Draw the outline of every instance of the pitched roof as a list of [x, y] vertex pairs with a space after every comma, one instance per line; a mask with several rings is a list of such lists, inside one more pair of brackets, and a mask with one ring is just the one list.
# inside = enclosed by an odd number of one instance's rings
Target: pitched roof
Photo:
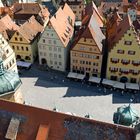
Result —
[[40, 4], [38, 3], [14, 3], [14, 5], [12, 7], [13, 13], [18, 14], [38, 14], [40, 12], [41, 8]]
[[[108, 40], [109, 48], [111, 49], [122, 37], [127, 31], [128, 30], [129, 30], [131, 26], [133, 26], [130, 18], [129, 15], [126, 15], [123, 19], [118, 22], [118, 18], [112, 18], [112, 19], [116, 19], [116, 21], [114, 20], [114, 25], [116, 26], [110, 26], [109, 28], [113, 29], [113, 33], [112, 34], [108, 33]], [[113, 15], [116, 16], [116, 15], [117, 14]], [[108, 21], [111, 22], [111, 21], [112, 20]]]
[[70, 40], [73, 35], [74, 29], [75, 16], [73, 12], [67, 4], [65, 4], [62, 10], [61, 6], [56, 13], [50, 20], [51, 25], [54, 29], [59, 37], [61, 41], [65, 47], [67, 46]]
[[85, 16], [85, 17], [82, 22], [82, 26], [80, 30], [77, 35], [77, 37], [74, 42], [73, 45], [73, 49], [74, 47], [78, 41], [79, 41], [81, 37], [94, 39], [95, 42], [100, 51], [102, 52], [102, 42], [105, 38], [104, 34], [103, 34], [97, 21], [95, 16], [92, 15], [91, 17], [89, 16]]
[[7, 15], [3, 17], [0, 19], [0, 32], [5, 38], [6, 39], [10, 40], [8, 39], [10, 39], [8, 33], [7, 29], [8, 30], [14, 31], [19, 29], [19, 26], [15, 24], [12, 20], [9, 15]]
[[18, 19], [25, 20], [29, 19], [32, 15], [36, 16], [38, 15], [40, 16], [42, 20], [44, 20], [48, 19], [50, 14], [47, 8], [45, 7], [44, 7], [38, 3], [15, 3], [11, 8], [12, 12], [13, 10], [14, 19]]
[[43, 26], [36, 20], [34, 16], [31, 17], [31, 18], [22, 25], [20, 27], [18, 30], [19, 33], [22, 34], [22, 35], [27, 41], [32, 42], [37, 35], [37, 34], [42, 32], [43, 30]]
[[91, 3], [87, 4], [84, 11], [83, 17], [84, 19], [86, 15], [93, 16], [91, 15], [95, 16], [95, 17], [97, 21], [101, 28], [102, 26], [103, 28], [103, 18], [100, 14], [96, 6], [93, 1]]
[[[95, 139], [96, 140], [101, 140], [104, 138], [109, 139], [113, 139], [114, 137], [118, 139], [129, 140], [135, 140], [135, 134], [136, 136], [134, 129], [117, 125], [107, 123], [89, 119], [69, 115], [52, 111], [42, 109], [15, 103], [2, 100], [0, 100], [0, 124], [1, 122], [0, 129], [0, 138], [1, 140], [5, 140], [6, 133], [9, 125], [13, 123], [13, 125], [17, 126], [17, 130], [15, 130], [16, 135], [15, 136], [17, 140], [36, 140], [34, 139], [41, 140], [46, 140], [48, 136], [48, 140], [62, 140], [67, 139], [76, 140], [80, 139], [89, 140]], [[38, 139], [38, 135], [39, 137], [41, 133], [42, 134], [40, 138], [41, 139]], [[17, 123], [19, 119], [19, 121], [18, 125]], [[20, 125], [18, 126], [19, 122], [20, 123]], [[14, 120], [16, 120], [16, 121], [15, 123]], [[13, 133], [12, 136], [14, 136]]]

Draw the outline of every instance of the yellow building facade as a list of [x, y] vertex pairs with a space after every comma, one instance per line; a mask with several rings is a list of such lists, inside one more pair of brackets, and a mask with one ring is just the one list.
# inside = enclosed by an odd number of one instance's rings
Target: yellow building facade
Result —
[[109, 52], [108, 56], [107, 71], [107, 78], [113, 80], [122, 82], [139, 83], [140, 81], [140, 42], [134, 29], [132, 25], [129, 30], [127, 30], [120, 40], [114, 46]]
[[92, 16], [87, 19], [87, 16], [85, 16], [82, 25], [81, 29], [77, 32], [76, 38], [73, 44], [72, 48], [70, 52], [70, 57], [71, 63], [70, 61], [71, 72], [74, 72], [83, 74], [87, 76], [88, 77], [92, 76], [96, 77], [100, 77], [101, 75], [102, 59], [103, 53], [102, 55], [103, 44], [104, 43], [102, 43], [105, 38], [100, 28], [100, 26], [97, 21], [95, 16], [92, 15]]
[[93, 76], [100, 77], [101, 71], [102, 58], [102, 54], [95, 42], [94, 39], [82, 38], [81, 38], [71, 51], [70, 55], [71, 59], [71, 71], [74, 72], [75, 72], [87, 75], [88, 76]]
[[38, 23], [33, 15], [30, 19], [21, 26], [20, 27], [16, 32], [15, 30], [15, 32], [9, 41], [10, 45], [14, 51], [16, 55], [16, 59], [19, 60], [27, 62], [33, 63], [36, 58], [38, 53], [37, 44], [37, 43], [39, 39], [41, 31], [42, 33], [43, 27], [39, 22]]
[[33, 63], [35, 58], [36, 58], [37, 52], [38, 54], [37, 49], [37, 40], [33, 41], [35, 42], [30, 42], [25, 38], [17, 31], [10, 40], [10, 42], [9, 40], [10, 45], [14, 51], [16, 55], [16, 59], [18, 60], [22, 60], [28, 62]]

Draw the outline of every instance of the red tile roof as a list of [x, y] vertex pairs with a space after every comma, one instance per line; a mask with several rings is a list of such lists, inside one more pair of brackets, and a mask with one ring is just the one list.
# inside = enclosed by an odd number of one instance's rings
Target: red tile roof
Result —
[[4, 35], [2, 36], [6, 37], [4, 38], [8, 40], [10, 39], [8, 33], [7, 34], [8, 30], [13, 31], [20, 29], [19, 28], [19, 26], [15, 24], [12, 20], [9, 15], [7, 15], [3, 17], [0, 19], [0, 33]]
[[66, 4], [65, 4], [62, 10], [61, 6], [56, 13], [50, 20], [48, 24], [48, 25], [51, 24], [51, 25], [54, 29], [58, 35], [61, 41], [64, 45], [66, 48], [70, 40], [73, 35], [74, 30], [75, 16], [73, 12], [70, 7]]
[[[117, 43], [118, 43], [118, 42], [127, 31], [128, 30], [133, 26], [130, 18], [129, 15], [127, 15], [123, 18], [125, 19], [121, 19], [118, 14], [119, 13], [115, 13], [112, 18], [108, 20], [108, 25], [107, 30], [108, 34], [107, 32], [108, 36], [107, 34], [108, 41], [108, 45], [110, 49]], [[110, 30], [111, 32], [108, 31]]]
[[[118, 125], [111, 124], [94, 120], [79, 117], [51, 111], [33, 107], [15, 103], [2, 100], [0, 100], [0, 140], [5, 140], [5, 136], [11, 119], [13, 117], [20, 120], [20, 125], [17, 133], [16, 140], [38, 140], [37, 137], [41, 130], [42, 136], [43, 136], [47, 134], [48, 132], [48, 140], [94, 140], [92, 139], [97, 140], [109, 139], [113, 140], [115, 138], [121, 140], [119, 139], [128, 140], [135, 140], [135, 131], [131, 128], [129, 128]], [[43, 140], [45, 139], [40, 139]]]
[[31, 18], [22, 25], [20, 27], [18, 30], [19, 33], [22, 34], [22, 35], [27, 41], [32, 42], [37, 35], [43, 31], [43, 26], [36, 20], [34, 16], [31, 17]]

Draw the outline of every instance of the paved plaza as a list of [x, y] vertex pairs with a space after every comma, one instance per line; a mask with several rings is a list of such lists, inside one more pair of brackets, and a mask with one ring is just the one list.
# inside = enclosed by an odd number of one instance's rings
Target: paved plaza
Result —
[[[112, 91], [109, 89], [106, 90], [106, 93], [104, 93], [104, 88], [102, 87], [98, 87], [95, 85], [89, 85], [86, 83], [82, 83], [77, 81], [71, 80], [66, 78], [66, 74], [60, 72], [49, 70], [50, 71], [39, 70], [37, 66], [33, 66], [30, 70], [24, 70], [21, 75], [22, 85], [21, 89], [25, 99], [26, 104], [42, 108], [51, 110], [55, 107], [61, 112], [70, 113], [77, 114], [75, 115], [81, 116], [85, 116], [86, 114], [90, 114], [93, 118], [94, 119], [107, 122], [113, 122], [113, 114], [119, 106], [126, 104], [128, 104], [132, 96], [131, 94], [125, 93], [122, 97], [121, 92], [117, 91]], [[132, 106], [134, 108], [140, 112], [140, 104], [138, 103], [133, 103]], [[138, 93], [137, 98], [137, 102], [139, 102], [140, 97]]]

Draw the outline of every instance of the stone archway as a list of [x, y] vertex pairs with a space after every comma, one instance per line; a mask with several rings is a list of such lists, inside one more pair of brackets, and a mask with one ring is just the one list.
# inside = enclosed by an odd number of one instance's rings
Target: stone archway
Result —
[[21, 60], [21, 56], [19, 55], [17, 55], [16, 58], [17, 60]]
[[128, 82], [128, 78], [124, 76], [120, 78], [120, 82], [124, 83]]
[[47, 64], [47, 62], [45, 58], [42, 58], [41, 60], [41, 64], [44, 64], [42, 65]]

